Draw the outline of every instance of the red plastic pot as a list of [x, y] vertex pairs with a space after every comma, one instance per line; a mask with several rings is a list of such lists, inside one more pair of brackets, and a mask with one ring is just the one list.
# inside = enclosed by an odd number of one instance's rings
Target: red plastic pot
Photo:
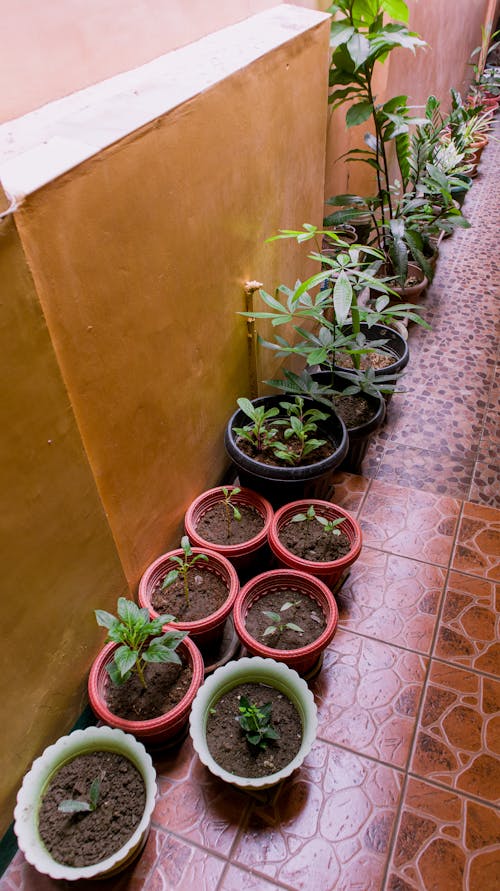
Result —
[[[197, 527], [204, 515], [217, 504], [223, 501], [224, 496], [221, 487], [216, 487], [203, 493], [194, 500], [187, 510], [185, 517], [185, 531], [192, 544], [202, 549], [208, 548], [220, 554], [228, 559], [236, 569], [240, 577], [248, 577], [253, 567], [259, 563], [261, 569], [268, 563], [268, 551], [267, 538], [273, 515], [273, 509], [270, 503], [262, 496], [248, 488], [241, 488], [239, 492], [232, 497], [232, 503], [254, 508], [263, 520], [263, 526], [259, 533], [247, 541], [237, 544], [221, 544], [210, 542], [197, 533]], [[238, 487], [232, 486], [226, 486], [230, 491]]]
[[[362, 535], [360, 526], [350, 514], [339, 506], [327, 501], [313, 500], [297, 501], [284, 506], [277, 511], [273, 520], [269, 536], [270, 546], [280, 565], [296, 570], [308, 573], [320, 579], [332, 588], [345, 570], [356, 561], [361, 551], [362, 543]], [[292, 519], [297, 513], [305, 513], [312, 503], [318, 515], [330, 520], [345, 518], [340, 530], [349, 538], [352, 547], [347, 554], [337, 560], [321, 562], [317, 562], [304, 559], [295, 555], [284, 546], [280, 539], [280, 532]]]
[[107, 643], [93, 662], [88, 681], [88, 691], [90, 703], [94, 712], [105, 724], [131, 734], [144, 743], [158, 746], [167, 745], [178, 737], [187, 724], [192, 703], [204, 678], [203, 659], [196, 645], [187, 637], [182, 640], [178, 648], [179, 655], [186, 659], [192, 670], [192, 679], [189, 689], [179, 703], [167, 713], [156, 718], [142, 721], [134, 721], [121, 718], [110, 711], [106, 703], [106, 688], [111, 682], [106, 668], [111, 662], [119, 643]]
[[[279, 662], [283, 662], [300, 674], [307, 674], [315, 667], [323, 651], [333, 638], [338, 620], [338, 609], [334, 598], [328, 587], [321, 581], [304, 572], [286, 569], [278, 569], [263, 573], [250, 580], [241, 590], [235, 602], [233, 617], [236, 631], [241, 641], [251, 655], [271, 658]], [[246, 627], [246, 617], [253, 604], [271, 591], [294, 590], [309, 597], [321, 609], [326, 621], [326, 626], [316, 640], [302, 647], [292, 650], [280, 650], [261, 643], [250, 635]]]
[[[233, 607], [235, 599], [240, 587], [237, 573], [234, 567], [224, 556], [205, 548], [193, 548], [193, 554], [205, 554], [208, 558], [207, 562], [198, 563], [196, 567], [197, 572], [202, 573], [209, 571], [213, 572], [220, 577], [226, 586], [228, 591], [227, 599], [217, 611], [201, 619], [194, 621], [178, 621], [170, 624], [177, 629], [187, 631], [192, 639], [200, 648], [215, 643], [222, 635], [225, 623]], [[152, 597], [156, 587], [170, 571], [177, 568], [177, 564], [172, 560], [173, 556], [183, 557], [183, 549], [177, 549], [160, 556], [146, 569], [139, 584], [138, 597], [140, 605], [148, 609], [151, 617], [156, 617], [160, 614], [152, 607]]]

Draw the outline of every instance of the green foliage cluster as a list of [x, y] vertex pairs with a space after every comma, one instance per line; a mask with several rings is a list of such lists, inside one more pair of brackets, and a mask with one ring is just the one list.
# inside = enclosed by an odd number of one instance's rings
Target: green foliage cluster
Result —
[[268, 703], [262, 706], [258, 706], [250, 701], [246, 696], [241, 696], [239, 702], [239, 709], [238, 721], [241, 728], [244, 733], [248, 743], [253, 747], [263, 750], [267, 748], [269, 741], [275, 740], [279, 739], [279, 734], [271, 724], [272, 703]]

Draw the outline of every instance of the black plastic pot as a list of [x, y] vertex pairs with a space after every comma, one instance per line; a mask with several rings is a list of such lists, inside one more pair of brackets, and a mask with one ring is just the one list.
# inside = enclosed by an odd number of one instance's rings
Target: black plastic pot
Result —
[[[290, 501], [308, 498], [323, 498], [329, 494], [331, 487], [331, 476], [347, 455], [349, 442], [346, 427], [342, 420], [332, 411], [328, 420], [319, 422], [315, 438], [324, 438], [332, 440], [336, 445], [334, 452], [327, 457], [317, 462], [297, 467], [289, 466], [275, 466], [264, 464], [248, 456], [238, 447], [236, 435], [233, 431], [234, 427], [243, 427], [248, 421], [247, 417], [239, 408], [229, 420], [225, 433], [225, 445], [226, 451], [237, 471], [240, 485], [250, 488], [266, 497], [275, 508]], [[279, 406], [280, 402], [289, 401], [291, 397], [284, 394], [261, 397], [252, 401], [252, 405], [265, 405], [266, 409]], [[308, 397], [304, 397], [305, 408], [315, 408], [324, 412], [329, 410], [325, 406]]]
[[[371, 435], [377, 431], [383, 424], [386, 413], [386, 402], [382, 396], [371, 396], [363, 394], [373, 409], [373, 415], [367, 422], [355, 427], [348, 427], [349, 447], [346, 457], [338, 469], [352, 473], [360, 473], [361, 465], [367, 449]], [[345, 378], [333, 374], [333, 383], [330, 371], [319, 371], [312, 375], [313, 379], [321, 384], [332, 386], [337, 390], [342, 391], [352, 384]]]
[[[386, 343], [382, 349], [393, 357], [394, 361], [390, 365], [380, 369], [375, 369], [375, 377], [395, 374], [400, 372], [407, 366], [409, 359], [409, 349], [408, 342], [394, 329], [387, 326], [377, 324], [370, 327], [365, 323], [361, 323], [360, 328], [362, 333], [364, 333], [368, 341], [386, 340]], [[342, 329], [345, 334], [351, 334], [352, 330], [351, 325]], [[350, 370], [334, 364], [334, 369], [342, 372]]]
[[464, 174], [454, 174], [455, 179], [458, 179], [464, 183], [463, 187], [455, 186], [451, 187], [450, 191], [453, 198], [458, 204], [461, 209], [467, 193], [471, 187], [473, 181], [471, 177]]

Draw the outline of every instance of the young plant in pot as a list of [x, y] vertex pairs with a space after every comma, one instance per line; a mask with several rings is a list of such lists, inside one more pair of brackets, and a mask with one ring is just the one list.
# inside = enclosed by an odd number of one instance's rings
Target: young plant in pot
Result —
[[327, 501], [301, 501], [286, 505], [279, 509], [274, 517], [270, 533], [270, 546], [280, 565], [309, 574], [322, 581], [333, 589], [347, 569], [358, 559], [362, 546], [362, 537], [361, 528], [353, 516], [339, 506]]
[[156, 777], [151, 758], [142, 744], [130, 735], [108, 727], [89, 727], [60, 738], [37, 758], [26, 775], [17, 797], [14, 828], [21, 851], [37, 871], [56, 880], [105, 879], [125, 868], [139, 855], [148, 837], [156, 796]]
[[192, 548], [188, 535], [181, 538], [181, 548], [166, 553], [155, 560], [145, 571], [140, 581], [138, 595], [139, 602], [154, 618], [165, 609], [172, 609], [177, 615], [172, 627], [187, 632], [204, 653], [212, 650], [222, 638], [226, 622], [231, 612], [239, 587], [238, 575], [232, 563], [220, 553], [204, 548]]
[[302, 675], [309, 676], [318, 671], [321, 665], [323, 651], [333, 638], [338, 620], [338, 611], [333, 595], [325, 583], [304, 571], [285, 568], [262, 573], [249, 581], [241, 590], [236, 600], [234, 610], [234, 621], [237, 634], [250, 655], [268, 657], [284, 663]]
[[171, 626], [172, 616], [166, 614], [151, 618], [147, 609], [138, 607], [134, 602], [122, 597], [118, 601], [116, 617], [104, 610], [95, 610], [97, 623], [107, 629], [107, 643], [93, 662], [88, 681], [89, 700], [94, 713], [106, 724], [130, 733], [151, 745], [159, 746], [174, 743], [185, 730], [192, 701], [203, 679], [203, 661], [198, 649], [185, 633]]
[[321, 491], [345, 456], [348, 446], [347, 432], [342, 421], [332, 410], [319, 405], [308, 397], [296, 396], [293, 401], [284, 401], [280, 396], [265, 396], [254, 400], [238, 398], [238, 410], [231, 417], [226, 427], [225, 440], [226, 451], [237, 470], [241, 483], [265, 495], [274, 506], [284, 503], [303, 493]]
[[273, 510], [269, 502], [262, 496], [250, 489], [233, 486], [219, 486], [204, 492], [191, 503], [185, 515], [185, 531], [190, 541], [199, 548], [209, 548], [225, 556], [237, 570], [240, 580], [248, 578], [256, 565], [265, 566], [269, 555], [267, 544], [268, 533], [273, 514]]
[[291, 775], [303, 762], [315, 741], [317, 730], [317, 711], [312, 694], [303, 679], [292, 669], [271, 659], [253, 658], [241, 658], [218, 669], [207, 679], [198, 692], [190, 717], [190, 731], [194, 747], [202, 763], [216, 776], [244, 790], [262, 790], [274, 785]]

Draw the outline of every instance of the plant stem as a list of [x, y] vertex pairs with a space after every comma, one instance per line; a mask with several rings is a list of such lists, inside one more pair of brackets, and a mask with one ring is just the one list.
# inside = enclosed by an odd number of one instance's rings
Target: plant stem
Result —
[[144, 688], [146, 688], [146, 684], [142, 667], [141, 666], [140, 659], [137, 659], [136, 663], [136, 667], [137, 671], [141, 684]]
[[189, 607], [189, 600], [188, 579], [188, 572], [186, 569], [183, 574], [184, 589], [184, 593], [187, 604]]

